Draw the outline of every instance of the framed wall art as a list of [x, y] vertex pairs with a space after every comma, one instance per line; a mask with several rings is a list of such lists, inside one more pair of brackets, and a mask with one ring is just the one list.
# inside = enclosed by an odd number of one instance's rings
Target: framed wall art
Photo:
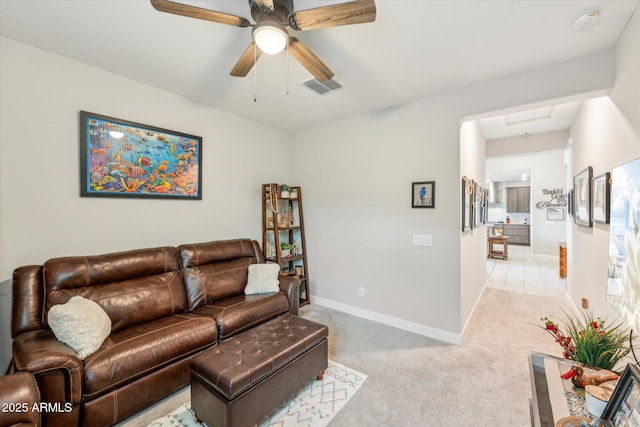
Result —
[[574, 177], [574, 220], [577, 225], [588, 227], [592, 227], [591, 206], [591, 191], [592, 167], [590, 166]]
[[461, 182], [461, 191], [462, 199], [461, 203], [462, 225], [462, 231], [467, 231], [472, 229], [473, 200], [473, 181], [466, 177], [462, 177]]
[[564, 208], [560, 207], [547, 207], [547, 220], [552, 221], [560, 221], [564, 220]]
[[567, 194], [567, 213], [570, 217], [574, 215], [573, 206], [574, 208], [574, 192], [573, 190], [569, 190]]
[[483, 194], [483, 190], [481, 186], [476, 182], [474, 182], [473, 199], [474, 200], [473, 204], [474, 208], [473, 217], [473, 228], [478, 227], [482, 222], [484, 207], [482, 202]]
[[425, 181], [421, 182], [412, 182], [412, 208], [435, 208], [435, 181]]
[[609, 213], [610, 195], [610, 173], [607, 173], [599, 175], [593, 178], [592, 183], [592, 218], [595, 222], [608, 224], [610, 221]]
[[600, 421], [602, 426], [626, 427], [637, 426], [640, 420], [640, 369], [630, 362], [626, 367], [605, 408], [601, 416]]
[[202, 138], [192, 135], [97, 114], [80, 111], [80, 165], [81, 197], [123, 197], [181, 199], [202, 200]]
[[610, 219], [609, 233], [607, 295], [607, 300], [626, 323], [635, 331], [640, 331], [640, 293], [638, 289], [639, 283], [637, 278], [640, 267], [640, 158], [612, 169], [611, 174]]

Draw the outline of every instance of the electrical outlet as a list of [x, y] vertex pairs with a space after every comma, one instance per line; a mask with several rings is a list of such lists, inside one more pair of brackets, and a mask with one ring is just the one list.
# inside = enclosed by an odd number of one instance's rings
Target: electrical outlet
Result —
[[365, 295], [365, 288], [361, 286], [359, 287], [358, 288], [358, 294], [360, 297], [364, 297]]
[[588, 309], [589, 307], [589, 303], [588, 299], [584, 298], [582, 298], [582, 308], [584, 309]]

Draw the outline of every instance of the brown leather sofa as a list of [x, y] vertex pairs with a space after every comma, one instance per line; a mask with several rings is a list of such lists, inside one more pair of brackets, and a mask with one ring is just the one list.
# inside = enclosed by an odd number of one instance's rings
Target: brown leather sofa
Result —
[[25, 427], [31, 426], [38, 427], [41, 425], [41, 413], [43, 408], [40, 407], [40, 397], [39, 392], [35, 378], [31, 373], [23, 371], [0, 377], [0, 403], [2, 407], [0, 418], [0, 427], [18, 426]]
[[[41, 265], [19, 267], [13, 273], [13, 310], [12, 314], [13, 362], [16, 369], [31, 372], [35, 375], [43, 402], [49, 402], [64, 410], [42, 413], [44, 426], [111, 425], [131, 415], [189, 384], [190, 378], [189, 362], [191, 358], [220, 341], [282, 314], [298, 314], [298, 279], [288, 276], [280, 276], [280, 292], [255, 295], [244, 295], [249, 264], [265, 262], [257, 242], [249, 239], [240, 239], [136, 250], [95, 256], [54, 258]], [[82, 360], [74, 350], [56, 339], [47, 322], [47, 313], [53, 305], [64, 303], [77, 294], [99, 304], [110, 317], [112, 324], [111, 333], [96, 352]]]

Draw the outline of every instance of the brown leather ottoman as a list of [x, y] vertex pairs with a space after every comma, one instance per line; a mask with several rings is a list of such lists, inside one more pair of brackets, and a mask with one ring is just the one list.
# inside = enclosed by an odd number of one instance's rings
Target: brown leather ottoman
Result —
[[191, 361], [191, 404], [196, 416], [210, 427], [245, 427], [259, 424], [316, 377], [320, 377], [328, 365], [328, 327], [290, 314], [286, 314], [264, 323], [206, 350]]

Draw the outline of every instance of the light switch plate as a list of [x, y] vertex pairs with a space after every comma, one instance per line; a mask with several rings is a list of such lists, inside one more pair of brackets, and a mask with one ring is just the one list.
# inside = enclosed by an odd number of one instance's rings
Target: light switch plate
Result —
[[430, 235], [422, 235], [414, 234], [413, 237], [413, 245], [420, 246], [432, 246], [432, 236]]

